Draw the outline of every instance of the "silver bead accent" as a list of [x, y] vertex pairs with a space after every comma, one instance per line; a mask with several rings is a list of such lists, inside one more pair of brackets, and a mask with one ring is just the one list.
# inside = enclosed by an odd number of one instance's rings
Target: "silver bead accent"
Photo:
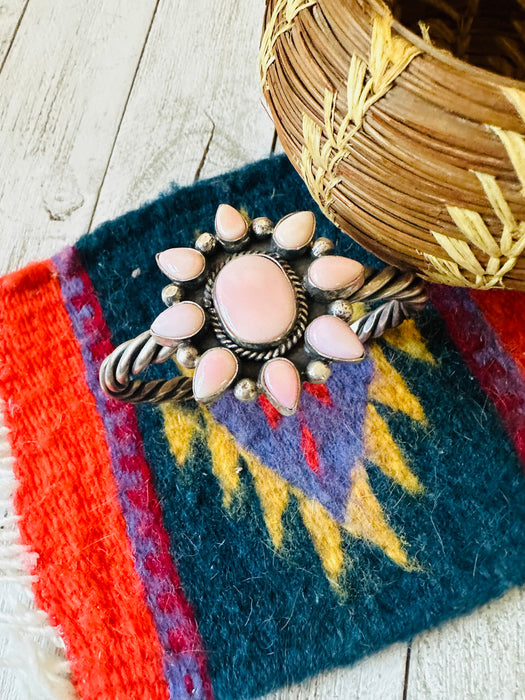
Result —
[[173, 284], [169, 284], [162, 289], [162, 299], [163, 303], [167, 306], [171, 306], [176, 303], [181, 301], [183, 297], [183, 292], [181, 287], [176, 284], [171, 283]]
[[311, 252], [312, 256], [318, 258], [323, 256], [332, 254], [334, 251], [334, 243], [329, 239], [325, 237], [320, 237], [314, 241], [312, 245]]
[[214, 235], [208, 232], [200, 234], [195, 243], [195, 248], [205, 255], [211, 255], [215, 250], [217, 245], [217, 241]]
[[337, 299], [328, 306], [328, 310], [329, 314], [336, 316], [348, 323], [350, 322], [353, 316], [353, 304], [349, 301], [345, 299]]
[[251, 402], [255, 401], [258, 395], [258, 390], [256, 384], [252, 379], [244, 378], [237, 382], [234, 388], [234, 394], [237, 399], [244, 402]]
[[331, 375], [331, 370], [328, 364], [320, 360], [313, 360], [308, 363], [305, 371], [308, 381], [315, 384], [320, 383], [325, 383]]
[[199, 356], [198, 350], [191, 345], [184, 343], [178, 347], [176, 354], [176, 359], [178, 363], [183, 367], [187, 369], [194, 369], [196, 365], [197, 360]]
[[273, 223], [269, 218], [265, 217], [258, 217], [252, 220], [251, 229], [254, 235], [258, 239], [264, 239], [270, 236], [273, 232]]

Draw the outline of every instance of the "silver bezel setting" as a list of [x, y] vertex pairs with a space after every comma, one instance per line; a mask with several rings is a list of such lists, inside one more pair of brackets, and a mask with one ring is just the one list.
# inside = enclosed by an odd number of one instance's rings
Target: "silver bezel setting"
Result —
[[251, 242], [249, 229], [247, 229], [244, 235], [240, 238], [234, 241], [229, 241], [222, 239], [217, 232], [217, 239], [223, 248], [227, 253], [236, 253], [245, 250], [249, 246]]
[[353, 294], [354, 292], [362, 287], [364, 283], [364, 271], [358, 278], [348, 285], [335, 289], [327, 290], [319, 288], [313, 284], [309, 277], [309, 268], [305, 274], [303, 280], [303, 285], [308, 294], [315, 300], [323, 302], [330, 302], [339, 299], [345, 299]]
[[275, 234], [281, 224], [293, 216], [301, 212], [292, 212], [278, 221], [273, 231], [271, 246], [273, 251], [281, 258], [288, 260], [293, 260], [302, 257], [310, 251], [315, 236], [316, 226], [315, 216], [311, 233], [307, 241], [301, 246], [297, 248], [292, 248], [282, 247], [275, 238]]
[[[200, 287], [207, 275], [206, 259], [202, 251], [196, 250], [202, 257], [204, 263], [201, 272], [196, 276], [186, 280], [179, 280], [173, 279], [159, 263], [159, 258], [162, 253], [157, 253], [155, 257], [158, 266], [160, 270], [171, 282], [173, 284], [181, 288], [191, 290]], [[191, 250], [195, 250], [194, 248], [188, 248]]]
[[[258, 383], [264, 395], [268, 400], [282, 415], [287, 416], [293, 415], [296, 411], [298, 406], [300, 395], [300, 391], [298, 394], [297, 400], [292, 408], [286, 407], [279, 403], [273, 395], [269, 391], [264, 380], [264, 373], [266, 368], [266, 364], [261, 367], [259, 374]], [[287, 358], [281, 358], [287, 360], [294, 368], [299, 378], [299, 383], [301, 380], [300, 374], [295, 364]]]
[[305, 350], [312, 359], [331, 363], [332, 362], [357, 363], [363, 361], [366, 355], [366, 350], [363, 346], [363, 354], [358, 357], [350, 359], [342, 359], [334, 356], [326, 355], [319, 353], [310, 343], [308, 339], [308, 335], [307, 330], [304, 335], [304, 344]]
[[[316, 319], [322, 316], [335, 316], [356, 334], [361, 344], [383, 334], [385, 330], [399, 325], [410, 313], [423, 307], [427, 298], [424, 283], [412, 274], [391, 267], [376, 271], [365, 267], [364, 273], [345, 287], [334, 290], [323, 290], [310, 282], [309, 271], [316, 258], [333, 254], [333, 247], [328, 239], [314, 239], [315, 223], [309, 241], [299, 248], [281, 248], [270, 235], [291, 213], [275, 226], [264, 216], [247, 223], [243, 235], [234, 242], [222, 240], [219, 234], [201, 234], [194, 247], [207, 258], [204, 271], [191, 280], [173, 281], [162, 290], [163, 301], [169, 308], [182, 301], [197, 306], [202, 314], [202, 324], [189, 335], [183, 335], [175, 313], [165, 326], [160, 323], [161, 336], [147, 331], [117, 347], [102, 363], [100, 374], [100, 386], [110, 396], [135, 403], [144, 402], [185, 401], [192, 397], [205, 404], [215, 402], [235, 381], [234, 396], [243, 401], [255, 400], [261, 392], [281, 414], [290, 416], [298, 407], [283, 407], [265, 385], [264, 378], [266, 363], [282, 359], [292, 365], [299, 380], [295, 385], [300, 396], [302, 379], [321, 384], [328, 379], [332, 362], [359, 362], [367, 355], [364, 348], [361, 356], [344, 359], [319, 352], [308, 342], [309, 331]], [[293, 323], [287, 318], [287, 331], [283, 336], [263, 345], [248, 347], [245, 341], [232, 335], [225, 326], [214, 302], [214, 291], [218, 274], [235, 256], [256, 255], [268, 258], [278, 266], [292, 285], [296, 308]], [[208, 352], [219, 347], [235, 358], [235, 365], [229, 368], [227, 376], [234, 372], [215, 394], [202, 398], [191, 393], [196, 381], [186, 376], [144, 381], [135, 377], [151, 364], [165, 361], [177, 352], [181, 364], [189, 368], [195, 363], [197, 369]], [[351, 324], [352, 305], [357, 302], [375, 305]], [[318, 337], [320, 345], [328, 350], [335, 349], [330, 342], [331, 334]], [[277, 393], [290, 378], [277, 373], [275, 389]], [[252, 306], [245, 300], [244, 312], [250, 313]], [[230, 298], [223, 309], [228, 313], [228, 305], [237, 301]]]
[[[229, 382], [217, 392], [204, 398], [200, 398], [195, 395], [194, 386], [194, 381], [192, 380], [193, 393], [195, 400], [202, 404], [207, 405], [215, 401], [226, 391], [230, 388], [237, 378], [239, 373], [239, 361], [234, 352], [232, 354], [234, 357], [236, 365], [236, 369], [235, 373]], [[195, 378], [198, 367], [200, 363], [206, 355], [216, 349], [216, 347], [208, 349], [198, 357], [195, 366], [195, 372], [192, 378]]]
[[[152, 331], [150, 330], [151, 336], [159, 345], [163, 345], [165, 347], [178, 348], [182, 343], [186, 343], [191, 339], [198, 338], [206, 326], [207, 319], [205, 310], [196, 302], [192, 300], [185, 300], [182, 302], [175, 302], [180, 303], [191, 304], [197, 307], [203, 312], [202, 317], [202, 322], [199, 328], [195, 332], [190, 335], [178, 338], [170, 338], [167, 336], [160, 336]], [[167, 308], [172, 308], [177, 304], [174, 304]]]
[[[308, 317], [308, 305], [300, 279], [289, 265], [273, 252], [245, 251], [221, 261], [209, 275], [204, 291], [203, 305], [209, 315], [214, 332], [220, 344], [236, 353], [241, 358], [257, 362], [267, 360], [284, 355], [303, 337]], [[288, 333], [277, 339], [270, 345], [255, 345], [251, 346], [230, 334], [222, 323], [215, 306], [214, 292], [215, 282], [219, 273], [228, 263], [239, 255], [259, 255], [269, 258], [279, 266], [290, 281], [293, 287], [296, 301], [296, 315], [294, 324]]]

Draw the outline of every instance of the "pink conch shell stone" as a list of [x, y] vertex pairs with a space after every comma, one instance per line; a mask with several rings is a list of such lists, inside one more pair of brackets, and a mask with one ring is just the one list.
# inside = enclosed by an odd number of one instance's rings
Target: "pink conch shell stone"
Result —
[[314, 351], [323, 357], [337, 361], [355, 361], [361, 359], [364, 354], [364, 347], [354, 331], [340, 318], [328, 315], [323, 315], [313, 320], [306, 329], [305, 338]]
[[238, 362], [233, 352], [223, 347], [214, 347], [203, 354], [200, 359], [193, 376], [193, 392], [196, 400], [203, 403], [211, 402], [215, 399], [227, 389], [236, 377], [238, 369]]
[[158, 343], [167, 346], [174, 346], [179, 342], [193, 336], [201, 330], [205, 321], [205, 314], [202, 308], [196, 303], [189, 301], [185, 301], [176, 303], [164, 311], [156, 318], [151, 326], [150, 331]]
[[228, 334], [245, 346], [277, 344], [293, 327], [296, 315], [296, 303], [294, 289], [288, 277], [278, 263], [272, 259], [263, 255], [246, 255], [230, 260], [218, 274], [214, 289], [214, 304], [218, 314]]
[[316, 223], [314, 214], [310, 211], [302, 211], [287, 216], [280, 221], [276, 226], [273, 234], [273, 238], [276, 244], [281, 248], [289, 250], [298, 250], [304, 247], [312, 240], [315, 230]]
[[233, 207], [227, 204], [221, 204], [217, 210], [215, 220], [215, 227], [218, 235], [223, 241], [234, 242], [240, 240], [246, 233], [247, 229], [247, 225], [241, 214]]
[[201, 275], [205, 268], [205, 259], [201, 252], [192, 248], [172, 248], [162, 252], [157, 255], [157, 263], [162, 272], [175, 282], [184, 282], [192, 280]]
[[364, 281], [364, 268], [362, 264], [354, 260], [341, 256], [324, 256], [312, 262], [308, 270], [308, 278], [312, 285], [323, 291], [334, 291], [351, 287], [350, 292], [361, 287]]
[[263, 367], [261, 377], [263, 386], [266, 394], [272, 403], [283, 413], [288, 414], [295, 412], [299, 399], [301, 388], [299, 373], [292, 362], [284, 358], [276, 358], [267, 362]]

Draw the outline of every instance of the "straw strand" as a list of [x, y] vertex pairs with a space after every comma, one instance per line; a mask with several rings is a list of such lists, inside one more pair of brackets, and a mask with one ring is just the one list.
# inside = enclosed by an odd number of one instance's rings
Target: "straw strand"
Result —
[[400, 36], [392, 36], [392, 24], [393, 18], [390, 12], [374, 17], [368, 63], [354, 53], [351, 58], [348, 73], [346, 97], [347, 101], [347, 111], [338, 127], [335, 123], [335, 108], [338, 94], [329, 90], [324, 91], [324, 129], [325, 141], [322, 145], [323, 128], [307, 114], [303, 114], [303, 135], [304, 143], [300, 161], [301, 173], [312, 195], [324, 213], [331, 219], [330, 205], [332, 201], [334, 188], [341, 182], [341, 178], [337, 173], [338, 164], [348, 153], [350, 142], [362, 125], [366, 113], [370, 107], [385, 95], [399, 76], [420, 51]]
[[261, 42], [259, 57], [260, 75], [261, 83], [263, 90], [266, 86], [268, 69], [275, 60], [274, 48], [277, 41], [280, 36], [292, 28], [294, 20], [299, 12], [315, 4], [317, 0], [279, 0], [270, 16], [265, 28]]
[[432, 279], [481, 288], [497, 286], [525, 289], [525, 256], [523, 252], [523, 223], [525, 219], [525, 83], [516, 80], [525, 76], [525, 24], [522, 2], [505, 0], [497, 4], [466, 0], [366, 0], [317, 0], [306, 12], [302, 1], [267, 0], [266, 29], [261, 54], [264, 90], [282, 146], [301, 175], [322, 211], [345, 232], [392, 264], [413, 269]]

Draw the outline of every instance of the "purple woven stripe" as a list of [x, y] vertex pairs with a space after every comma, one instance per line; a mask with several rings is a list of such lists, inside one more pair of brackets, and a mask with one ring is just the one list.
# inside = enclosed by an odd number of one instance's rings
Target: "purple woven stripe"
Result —
[[143, 584], [147, 603], [152, 615], [163, 651], [164, 671], [172, 699], [186, 698], [210, 700], [212, 696], [210, 683], [206, 675], [204, 654], [191, 651], [204, 648], [189, 604], [185, 599], [175, 567], [169, 551], [169, 540], [162, 523], [160, 506], [151, 486], [151, 475], [143, 454], [142, 442], [133, 406], [109, 399], [100, 388], [98, 374], [102, 358], [113, 350], [109, 330], [106, 325], [91, 282], [82, 266], [74, 248], [67, 248], [52, 259], [59, 276], [65, 307], [69, 315], [74, 333], [79, 342], [86, 371], [87, 383], [96, 400], [97, 408], [104, 425], [118, 496], [135, 559], [135, 565]]
[[[326, 386], [330, 396], [330, 405], [325, 405], [306, 391], [302, 392], [298, 412], [272, 428], [269, 424], [259, 402], [244, 404], [236, 400], [230, 391], [211, 407], [211, 412], [220, 423], [224, 424], [240, 444], [258, 457], [267, 466], [274, 470], [290, 483], [321, 503], [336, 520], [344, 523], [353, 467], [364, 457], [363, 428], [369, 385], [373, 372], [372, 362], [368, 359], [361, 363], [355, 364], [334, 363], [331, 376]], [[319, 462], [319, 472], [315, 474], [308, 465], [302, 444], [302, 424], [310, 429], [316, 444], [316, 450]]]
[[450, 336], [462, 354], [467, 365], [496, 407], [514, 442], [517, 451], [525, 464], [525, 383], [520, 371], [512, 357], [504, 349], [495, 330], [488, 322], [468, 291], [464, 289], [433, 285], [430, 289], [430, 297], [446, 324]]

